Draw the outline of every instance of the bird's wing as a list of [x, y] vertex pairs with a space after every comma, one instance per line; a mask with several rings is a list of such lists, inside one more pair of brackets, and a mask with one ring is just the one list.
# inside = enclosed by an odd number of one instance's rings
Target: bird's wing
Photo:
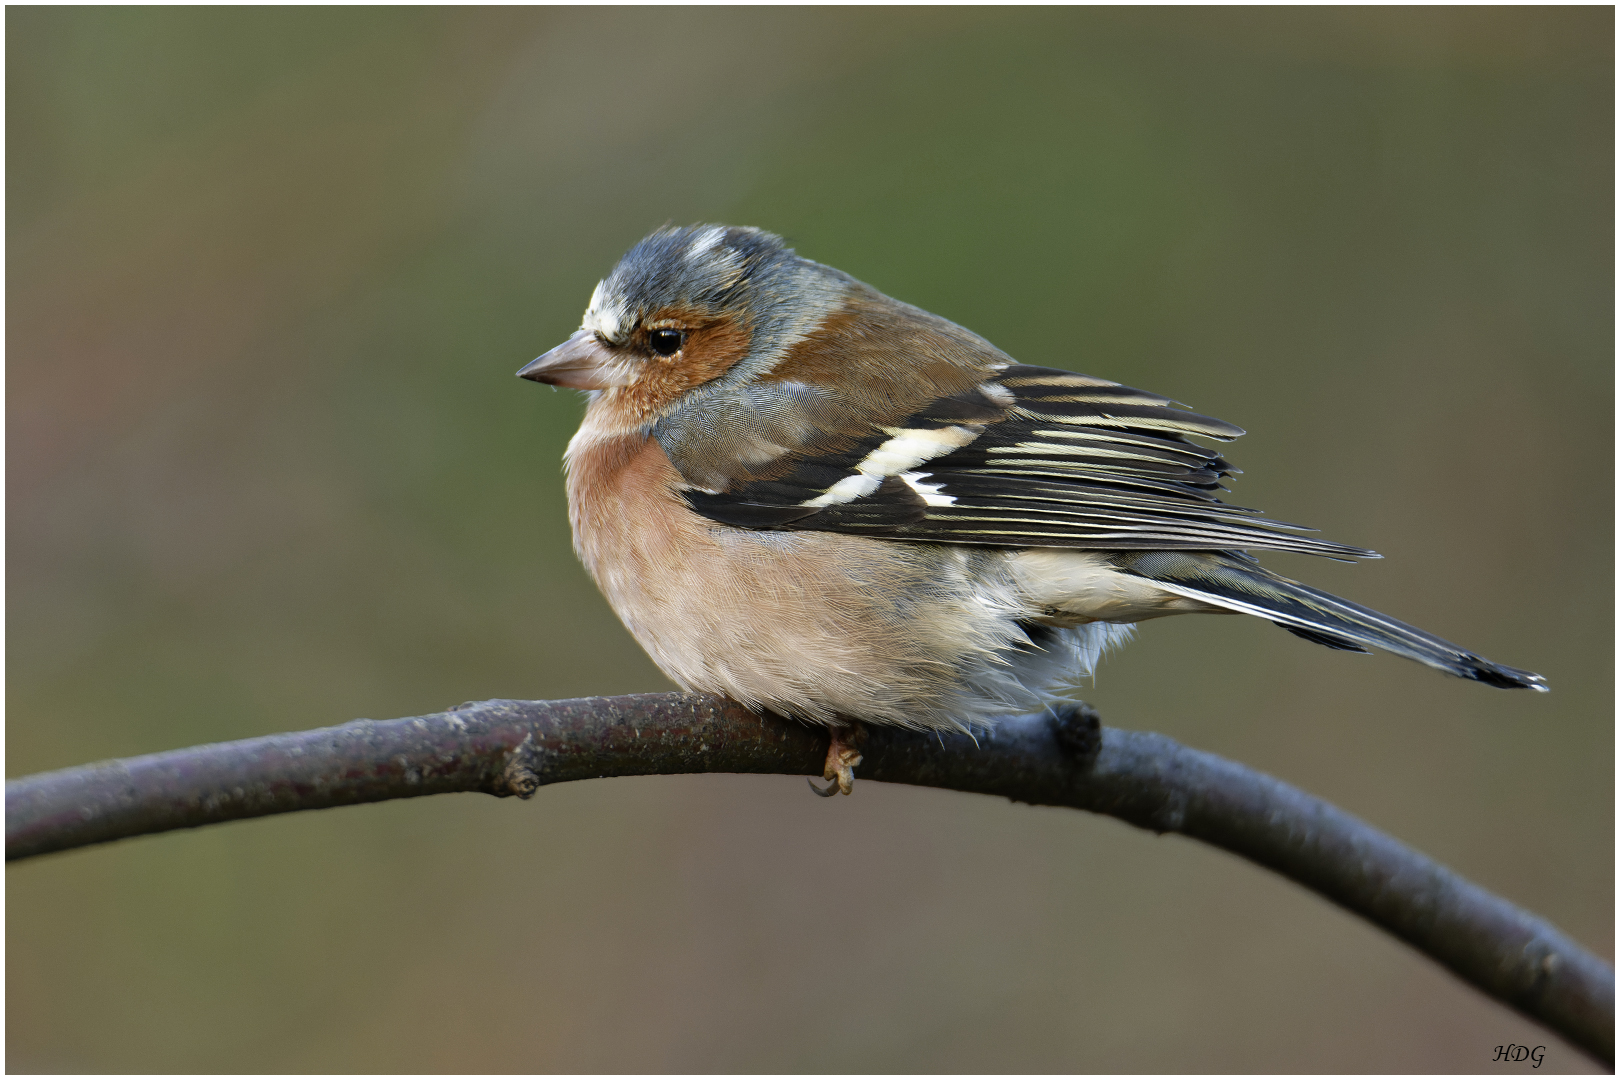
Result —
[[1308, 529], [1257, 517], [1258, 512], [1220, 503], [1222, 478], [1237, 472], [1220, 454], [1188, 440], [1190, 435], [1226, 441], [1244, 433], [1234, 425], [1178, 409], [1171, 400], [1098, 378], [1052, 369], [1012, 364], [969, 390], [936, 399], [896, 426], [877, 426], [834, 451], [784, 454], [771, 469], [738, 478], [720, 491], [689, 489], [684, 496], [695, 511], [714, 521], [743, 528], [830, 531], [887, 539], [983, 545], [1067, 547], [1089, 549], [1287, 549], [1338, 558], [1377, 557], [1371, 551], [1300, 535]]

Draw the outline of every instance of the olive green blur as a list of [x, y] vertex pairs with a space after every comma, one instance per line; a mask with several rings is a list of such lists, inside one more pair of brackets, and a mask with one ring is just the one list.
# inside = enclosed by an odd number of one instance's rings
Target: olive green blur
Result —
[[[753, 224], [896, 297], [968, 325], [1025, 363], [1073, 368], [1165, 394], [1244, 427], [1232, 500], [1388, 556], [1359, 566], [1273, 555], [1265, 564], [1549, 679], [1552, 694], [1496, 691], [1395, 659], [1329, 652], [1253, 618], [1189, 617], [1152, 623], [1102, 668], [1090, 696], [1109, 725], [1154, 730], [1262, 769], [1335, 802], [1613, 955], [1613, 9], [280, 9], [11, 8], [7, 25], [7, 774], [499, 697], [547, 698], [668, 690], [571, 554], [559, 460], [583, 401], [512, 377], [575, 328], [594, 284], [638, 237], [664, 222]], [[7, 873], [7, 1066], [13, 1071], [1489, 1071], [1497, 1044], [1548, 1045], [1543, 1072], [1592, 1068], [1565, 1044], [1311, 893], [1219, 852], [1074, 812], [859, 781], [851, 799], [816, 800], [801, 778], [712, 776], [603, 780], [547, 788], [528, 803], [469, 794], [295, 815], [125, 842], [14, 865]]]

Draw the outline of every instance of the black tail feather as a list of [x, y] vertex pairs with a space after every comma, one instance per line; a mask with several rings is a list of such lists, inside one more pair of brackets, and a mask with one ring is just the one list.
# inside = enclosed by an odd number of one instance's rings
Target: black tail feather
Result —
[[1445, 640], [1373, 610], [1275, 574], [1237, 553], [1156, 551], [1123, 553], [1115, 559], [1121, 569], [1145, 577], [1167, 590], [1219, 607], [1262, 617], [1307, 640], [1333, 649], [1362, 652], [1375, 648], [1400, 655], [1457, 676], [1501, 688], [1549, 689], [1544, 678], [1538, 674], [1494, 663]]
[[1348, 639], [1281, 622], [1273, 621], [1273, 624], [1303, 639], [1335, 650], [1369, 654], [1370, 650]]

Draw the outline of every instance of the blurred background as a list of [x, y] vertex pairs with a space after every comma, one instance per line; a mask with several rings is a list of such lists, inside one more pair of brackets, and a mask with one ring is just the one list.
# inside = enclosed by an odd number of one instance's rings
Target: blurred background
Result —
[[[1612, 8], [903, 10], [11, 8], [7, 10], [7, 774], [500, 697], [548, 698], [670, 689], [604, 604], [571, 553], [559, 462], [583, 400], [514, 379], [515, 370], [573, 330], [595, 283], [634, 240], [665, 221], [756, 224], [884, 291], [971, 327], [1026, 363], [1068, 367], [1157, 391], [1245, 427], [1233, 499], [1389, 556], [1360, 566], [1272, 555], [1268, 564], [1549, 678], [1551, 695], [1498, 692], [1389, 657], [1331, 653], [1250, 618], [1164, 620], [1103, 666], [1090, 697], [1110, 725], [1154, 730], [1257, 767], [1338, 803], [1613, 956]], [[1079, 813], [865, 782], [851, 799], [816, 800], [797, 777], [710, 776], [604, 780], [543, 789], [530, 803], [465, 795], [292, 815], [52, 856], [7, 869], [7, 1066], [13, 1071], [1490, 1071], [1496, 1044], [1549, 1045], [1544, 1072], [1591, 1069], [1577, 1051], [1313, 894], [1225, 854]]]

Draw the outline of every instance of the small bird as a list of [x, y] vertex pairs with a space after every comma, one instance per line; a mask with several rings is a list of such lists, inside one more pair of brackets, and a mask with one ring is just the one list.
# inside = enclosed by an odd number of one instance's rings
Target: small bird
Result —
[[1379, 556], [1221, 502], [1222, 480], [1240, 471], [1194, 439], [1231, 440], [1243, 429], [1181, 409], [1173, 400], [1093, 376], [1020, 364], [974, 333], [798, 255], [776, 236], [750, 227], [664, 227], [637, 243], [594, 291], [578, 332], [517, 372], [523, 378], [589, 392], [586, 414], [564, 457], [574, 547], [620, 619], [674, 682], [832, 729], [823, 794], [852, 790], [860, 723], [967, 732], [1043, 706], [1090, 675], [1104, 652], [1127, 641], [1138, 621], [1181, 613], [1249, 613], [1331, 649], [1366, 652], [1375, 647], [1493, 687], [1548, 689], [1542, 676], [1496, 664], [1428, 633], [1262, 568], [1251, 550], [1298, 551], [1344, 560]]

